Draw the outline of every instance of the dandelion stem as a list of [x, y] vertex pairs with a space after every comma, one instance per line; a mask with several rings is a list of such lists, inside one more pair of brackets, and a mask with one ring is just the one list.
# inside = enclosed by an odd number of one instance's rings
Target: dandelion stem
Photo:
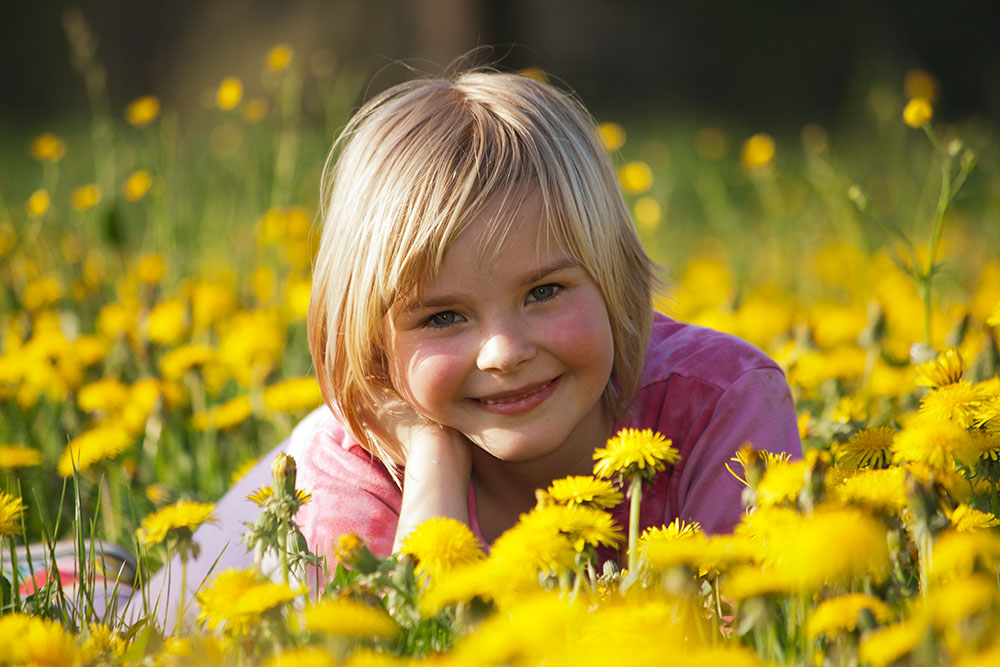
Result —
[[642, 488], [642, 481], [640, 475], [634, 475], [631, 480], [629, 488], [627, 493], [630, 499], [628, 558], [628, 567], [630, 574], [636, 573], [637, 565], [637, 545], [639, 532], [640, 512]]
[[175, 634], [180, 637], [182, 629], [185, 609], [184, 599], [186, 591], [187, 571], [187, 554], [181, 553], [181, 578], [178, 603], [178, 614], [177, 623], [175, 629]]

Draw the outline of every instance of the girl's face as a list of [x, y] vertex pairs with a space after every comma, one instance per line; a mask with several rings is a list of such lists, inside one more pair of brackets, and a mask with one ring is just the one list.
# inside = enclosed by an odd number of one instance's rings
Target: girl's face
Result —
[[611, 375], [614, 356], [612, 334], [606, 305], [597, 284], [572, 257], [545, 240], [540, 193], [536, 189], [523, 203], [505, 247], [497, 254], [480, 261], [481, 241], [495, 206], [489, 206], [446, 252], [439, 275], [421, 286], [420, 296], [398, 302], [387, 317], [386, 330], [392, 378], [398, 393], [426, 418], [464, 433], [475, 444], [498, 459], [511, 462], [533, 461], [561, 453], [578, 458], [606, 440], [612, 425], [601, 399]]

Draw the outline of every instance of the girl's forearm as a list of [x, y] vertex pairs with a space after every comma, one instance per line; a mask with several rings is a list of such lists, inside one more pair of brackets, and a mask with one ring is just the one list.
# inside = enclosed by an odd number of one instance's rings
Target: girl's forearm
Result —
[[422, 522], [433, 517], [446, 517], [458, 520], [468, 525], [468, 493], [471, 470], [471, 457], [468, 444], [462, 435], [450, 429], [436, 428], [417, 431], [409, 444], [403, 487], [402, 503], [392, 551], [398, 551], [403, 539]]

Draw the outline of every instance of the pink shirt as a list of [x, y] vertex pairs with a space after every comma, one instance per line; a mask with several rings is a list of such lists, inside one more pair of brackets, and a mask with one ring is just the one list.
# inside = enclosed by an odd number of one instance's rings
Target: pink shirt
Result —
[[[793, 401], [782, 370], [758, 349], [734, 336], [678, 322], [658, 313], [655, 318], [640, 389], [629, 416], [615, 427], [652, 428], [671, 440], [682, 456], [676, 465], [667, 467], [643, 493], [640, 517], [643, 528], [663, 525], [677, 518], [699, 522], [707, 533], [728, 532], [742, 515], [741, 484], [725, 469], [725, 464], [747, 441], [755, 447], [800, 457], [801, 447]], [[340, 535], [356, 532], [378, 556], [391, 552], [400, 509], [401, 493], [384, 466], [361, 447], [325, 407], [320, 409], [301, 424], [292, 436], [288, 451], [295, 457], [299, 472], [298, 485], [314, 494], [311, 502], [301, 508], [297, 520], [312, 550], [332, 560], [332, 547]], [[474, 492], [469, 490], [470, 527], [485, 545], [477, 517]], [[620, 524], [627, 528], [627, 500], [612, 511]]]

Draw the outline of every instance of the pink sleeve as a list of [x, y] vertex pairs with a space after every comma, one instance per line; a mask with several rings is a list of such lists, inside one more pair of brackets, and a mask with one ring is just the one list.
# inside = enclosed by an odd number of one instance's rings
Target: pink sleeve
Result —
[[312, 499], [300, 509], [296, 519], [310, 547], [315, 553], [327, 556], [329, 563], [335, 563], [332, 551], [340, 535], [355, 533], [365, 541], [372, 552], [379, 556], [388, 556], [391, 551], [400, 509], [401, 493], [384, 466], [351, 440], [344, 442], [345, 435], [339, 425], [328, 424], [310, 434], [296, 457], [299, 473], [299, 486], [312, 494]]
[[783, 374], [778, 368], [760, 368], [745, 372], [721, 394], [705, 428], [686, 449], [679, 476], [674, 476], [677, 515], [684, 521], [698, 521], [707, 533], [728, 532], [738, 521], [743, 509], [741, 494], [744, 486], [726, 470], [725, 464], [747, 441], [756, 448], [776, 452], [786, 452], [794, 458], [801, 458], [801, 446], [793, 400]]

